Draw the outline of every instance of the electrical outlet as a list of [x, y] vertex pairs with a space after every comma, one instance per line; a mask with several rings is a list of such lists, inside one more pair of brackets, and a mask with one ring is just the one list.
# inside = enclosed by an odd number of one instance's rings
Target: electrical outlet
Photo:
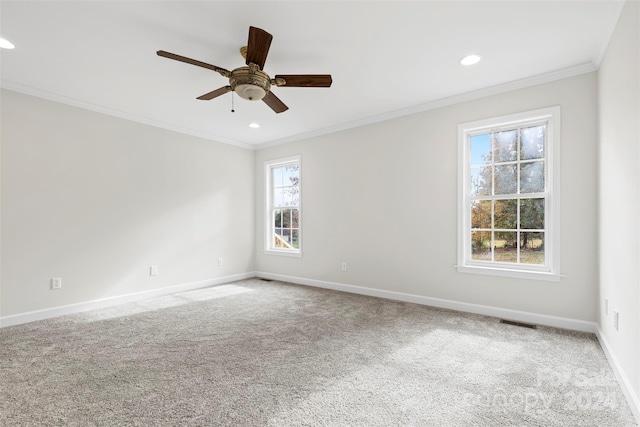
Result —
[[150, 276], [154, 276], [158, 275], [158, 266], [156, 265], [151, 265], [150, 268]]
[[608, 315], [609, 307], [609, 303], [608, 299], [605, 298], [604, 301], [604, 309], [605, 315]]
[[613, 325], [615, 330], [618, 331], [619, 329], [619, 313], [616, 311], [614, 311], [613, 314]]
[[347, 264], [346, 262], [342, 262], [341, 267], [342, 271], [347, 271]]
[[219, 267], [223, 266], [223, 259], [224, 258], [220, 257], [218, 259], [218, 265]]
[[51, 289], [55, 290], [57, 289], [61, 289], [62, 285], [62, 279], [60, 278], [52, 278], [51, 281]]

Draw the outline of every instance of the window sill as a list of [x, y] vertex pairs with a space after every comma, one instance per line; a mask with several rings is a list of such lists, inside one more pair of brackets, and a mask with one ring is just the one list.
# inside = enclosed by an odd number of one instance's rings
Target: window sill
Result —
[[524, 279], [558, 282], [563, 275], [555, 273], [527, 270], [529, 271], [500, 268], [475, 266], [455, 266], [459, 273], [466, 273], [488, 275], [519, 278]]
[[292, 257], [302, 257], [302, 252], [300, 251], [294, 251], [274, 250], [270, 250], [264, 249], [264, 253], [268, 255], [276, 255]]

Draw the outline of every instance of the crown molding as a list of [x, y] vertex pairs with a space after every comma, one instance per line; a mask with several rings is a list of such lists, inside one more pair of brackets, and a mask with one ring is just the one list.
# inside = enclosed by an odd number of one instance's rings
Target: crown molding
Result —
[[311, 138], [359, 127], [431, 110], [460, 103], [542, 84], [596, 71], [598, 67], [593, 63], [586, 63], [580, 65], [502, 84], [425, 103], [414, 106], [360, 119], [305, 133], [270, 141], [256, 145], [255, 149], [260, 150], [283, 144]]
[[5, 80], [0, 80], [0, 87], [9, 90], [80, 108], [131, 121], [184, 134], [193, 136], [213, 141], [253, 150], [256, 149], [254, 145], [243, 143], [230, 139], [184, 127], [115, 109], [110, 108], [84, 101], [51, 92], [9, 81]]
[[[196, 130], [102, 106], [5, 80], [0, 81], [0, 87], [10, 90], [116, 117], [176, 132], [252, 150], [259, 150], [355, 128], [452, 105], [550, 82], [596, 71], [599, 63], [591, 62], [576, 66], [502, 84], [425, 103], [402, 109], [392, 111], [299, 134], [277, 139], [254, 145], [241, 142]], [[618, 19], [620, 9], [614, 18]]]

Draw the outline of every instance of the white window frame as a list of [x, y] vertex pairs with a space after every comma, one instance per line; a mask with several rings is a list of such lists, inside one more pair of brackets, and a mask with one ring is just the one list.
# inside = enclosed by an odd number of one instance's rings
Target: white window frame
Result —
[[[560, 270], [560, 140], [561, 131], [560, 106], [547, 108], [460, 124], [458, 128], [458, 235], [457, 272], [471, 273], [551, 281], [559, 281], [561, 277]], [[537, 265], [471, 260], [471, 174], [470, 137], [479, 134], [526, 125], [530, 123], [534, 124], [546, 122], [545, 169], [545, 265]]]
[[[301, 156], [298, 155], [290, 157], [267, 161], [265, 161], [265, 212], [265, 253], [278, 255], [298, 257], [302, 257], [302, 171]], [[273, 204], [273, 176], [272, 169], [288, 165], [298, 165], [299, 169], [299, 179], [298, 183], [299, 191], [299, 201], [297, 206], [289, 206], [289, 208], [298, 208], [298, 227], [299, 231], [298, 240], [298, 249], [288, 249], [278, 248], [273, 246], [273, 240], [274, 228], [272, 216]]]

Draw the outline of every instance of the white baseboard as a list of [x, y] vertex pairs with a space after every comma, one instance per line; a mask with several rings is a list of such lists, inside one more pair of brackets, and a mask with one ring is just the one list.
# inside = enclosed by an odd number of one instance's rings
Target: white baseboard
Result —
[[155, 297], [160, 296], [223, 284], [256, 276], [255, 272], [248, 272], [239, 274], [176, 285], [172, 286], [140, 292], [111, 297], [73, 304], [1, 317], [0, 318], [0, 327], [5, 327], [72, 314], [112, 306], [119, 304], [138, 301]]
[[317, 280], [264, 272], [248, 272], [234, 275], [183, 284], [156, 289], [95, 300], [74, 304], [0, 317], [0, 327], [4, 327], [76, 313], [154, 297], [216, 285], [254, 277], [258, 277], [323, 288], [419, 304], [524, 322], [585, 332], [596, 333], [596, 323], [590, 322], [520, 311], [443, 299], [427, 297], [410, 294], [333, 282]]
[[258, 277], [323, 288], [419, 304], [524, 322], [592, 333], [596, 333], [596, 324], [591, 322], [481, 305], [436, 298], [426, 297], [410, 294], [345, 284], [263, 272], [248, 272], [234, 275], [177, 285], [135, 293], [128, 294], [57, 307], [0, 317], [0, 327], [4, 327], [76, 313], [154, 297], [216, 285], [254, 277]]
[[496, 317], [516, 321], [591, 333], [596, 333], [596, 324], [592, 322], [520, 311], [443, 299], [427, 297], [404, 293], [345, 284], [263, 272], [256, 272], [257, 277], [329, 289], [358, 294], [377, 297], [459, 311]]
[[596, 335], [601, 346], [614, 373], [637, 422], [640, 426], [640, 398], [635, 394], [627, 377], [621, 367], [611, 347], [599, 326], [597, 326]]
[[633, 390], [616, 357], [601, 330], [595, 322], [591, 322], [514, 310], [429, 297], [352, 285], [263, 272], [249, 272], [234, 275], [171, 286], [163, 288], [117, 296], [8, 316], [0, 317], [0, 328], [96, 309], [197, 289], [236, 281], [256, 277], [370, 296], [484, 315], [523, 322], [586, 332], [595, 333], [636, 419], [640, 425], [640, 400]]
[[442, 299], [426, 297], [403, 293], [338, 283], [263, 272], [256, 272], [257, 277], [335, 290], [352, 293], [389, 299], [478, 314], [518, 321], [591, 333], [595, 333], [625, 396], [636, 420], [640, 425], [640, 400], [633, 390], [628, 379], [621, 368], [605, 337], [596, 323], [592, 322], [533, 313]]

